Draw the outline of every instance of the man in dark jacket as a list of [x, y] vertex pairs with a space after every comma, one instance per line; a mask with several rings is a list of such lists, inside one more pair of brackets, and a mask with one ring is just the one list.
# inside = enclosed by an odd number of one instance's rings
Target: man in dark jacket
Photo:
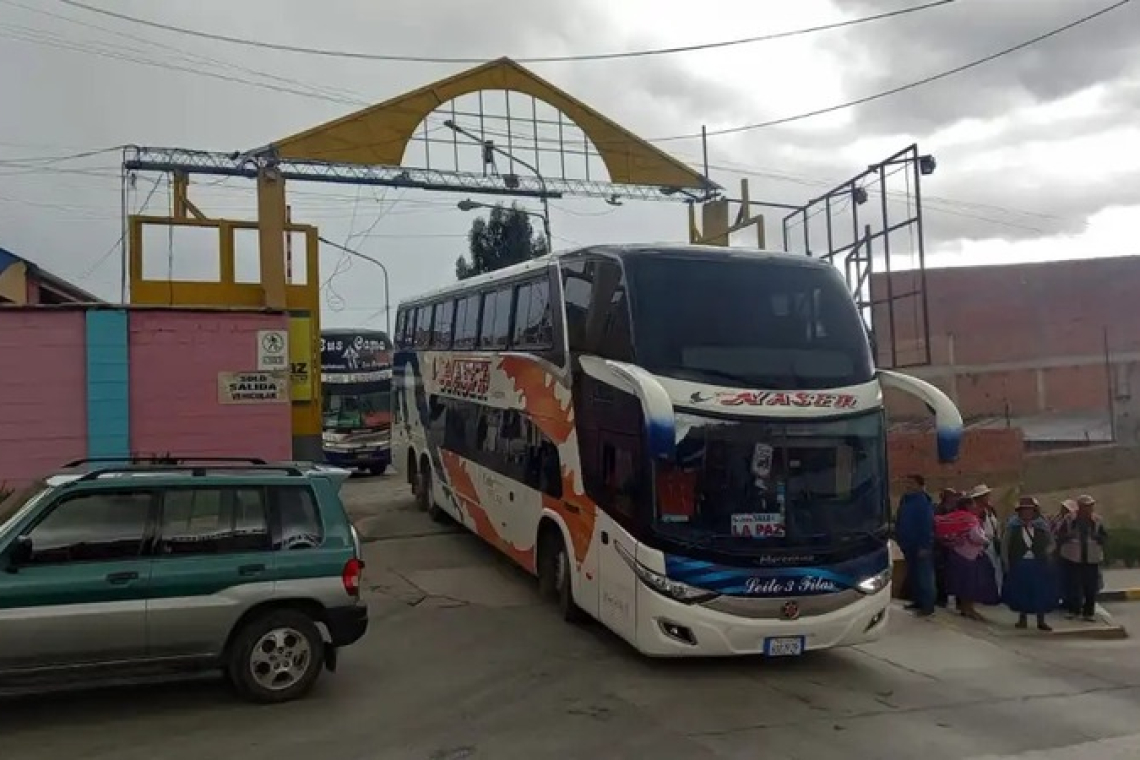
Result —
[[907, 607], [923, 617], [933, 614], [936, 600], [935, 575], [933, 558], [934, 538], [934, 503], [925, 490], [925, 481], [921, 475], [911, 475], [907, 482], [907, 491], [900, 500], [895, 526], [895, 539], [904, 556], [911, 590], [912, 603]]

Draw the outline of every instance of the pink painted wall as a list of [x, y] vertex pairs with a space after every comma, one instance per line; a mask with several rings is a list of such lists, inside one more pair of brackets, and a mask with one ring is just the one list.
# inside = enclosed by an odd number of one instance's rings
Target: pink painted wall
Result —
[[201, 311], [136, 311], [130, 314], [130, 425], [131, 447], [134, 452], [221, 456], [254, 456], [269, 459], [291, 459], [292, 450], [291, 404], [219, 404], [217, 389], [217, 373], [228, 371], [256, 371], [258, 329], [288, 329], [287, 316]]
[[59, 467], [68, 460], [83, 457], [87, 448], [85, 314], [83, 310], [46, 310], [0, 309], [0, 486], [19, 487]]

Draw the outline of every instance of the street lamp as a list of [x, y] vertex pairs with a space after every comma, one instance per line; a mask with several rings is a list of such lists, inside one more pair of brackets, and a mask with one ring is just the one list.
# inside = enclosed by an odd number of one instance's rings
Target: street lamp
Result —
[[[541, 216], [548, 252], [553, 250], [549, 215], [548, 190], [546, 181], [537, 168], [522, 160], [498, 146], [491, 140], [482, 140], [476, 135], [459, 126], [449, 119], [444, 122], [444, 126], [482, 146], [484, 154], [484, 162], [489, 163], [490, 154], [497, 153], [519, 164], [532, 172], [541, 185], [541, 198], [543, 209]], [[465, 209], [462, 201], [459, 207], [465, 211], [484, 206], [482, 204], [473, 205]], [[531, 216], [539, 216], [531, 212]], [[466, 203], [475, 203], [473, 200]]]
[[320, 241], [343, 252], [371, 263], [380, 268], [384, 276], [384, 290], [386, 329], [389, 341], [395, 340], [391, 330], [389, 275], [386, 267], [383, 263], [371, 256], [319, 236]]
[[[456, 203], [459, 210], [466, 211], [472, 211], [478, 209], [484, 209], [493, 210], [495, 206], [470, 199], [464, 199]], [[514, 210], [527, 216], [541, 219], [546, 222], [546, 216], [541, 212], [532, 211], [524, 208], [515, 207]], [[547, 237], [547, 244], [548, 252], [550, 252], [550, 244], [549, 237]], [[546, 234], [549, 235], [549, 230]]]

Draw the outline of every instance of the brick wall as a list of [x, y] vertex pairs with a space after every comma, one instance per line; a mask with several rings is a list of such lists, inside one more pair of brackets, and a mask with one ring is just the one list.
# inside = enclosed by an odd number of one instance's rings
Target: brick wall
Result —
[[85, 456], [87, 444], [85, 368], [85, 314], [81, 311], [34, 311], [3, 308], [0, 312], [0, 485], [21, 486], [72, 459]]
[[[925, 276], [933, 368], [916, 372], [953, 395], [967, 418], [1008, 414], [1018, 416], [1054, 412], [1107, 411], [1110, 382], [1104, 359], [1106, 334], [1113, 364], [1134, 365], [1140, 360], [1140, 299], [1136, 299], [1134, 283], [1140, 281], [1140, 256], [1088, 260], [928, 270]], [[897, 300], [894, 325], [900, 360], [917, 359], [922, 346], [920, 298]], [[892, 337], [887, 307], [882, 303], [874, 309], [873, 320], [878, 341], [880, 365], [889, 366]], [[899, 272], [891, 274], [891, 290], [897, 295], [922, 288], [916, 272]], [[877, 300], [887, 297], [887, 275], [872, 276], [872, 296]], [[898, 402], [892, 410], [909, 416], [922, 414], [913, 403]]]
[[263, 404], [219, 404], [216, 378], [221, 371], [256, 371], [257, 330], [288, 328], [285, 315], [198, 311], [133, 311], [130, 322], [131, 448], [138, 452], [166, 452], [218, 456], [255, 456], [271, 459], [291, 459], [291, 409], [289, 403]]
[[908, 475], [919, 474], [924, 476], [932, 493], [943, 487], [967, 488], [982, 481], [996, 488], [1001, 484], [1020, 481], [1024, 465], [1024, 447], [1021, 431], [1016, 429], [996, 430], [967, 430], [963, 439], [959, 461], [950, 465], [938, 464], [933, 433], [892, 432], [888, 438], [888, 455], [893, 493], [897, 499]]

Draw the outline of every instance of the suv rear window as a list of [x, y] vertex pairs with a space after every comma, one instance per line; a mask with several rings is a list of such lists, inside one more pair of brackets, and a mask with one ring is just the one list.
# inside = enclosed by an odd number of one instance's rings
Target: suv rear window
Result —
[[313, 548], [320, 546], [324, 538], [322, 521], [311, 488], [304, 486], [278, 486], [270, 488], [270, 496], [279, 526], [279, 543], [275, 545], [275, 549], [291, 550]]
[[236, 553], [266, 550], [272, 548], [263, 489], [258, 487], [181, 488], [165, 492], [160, 537], [160, 552], [165, 555]]

